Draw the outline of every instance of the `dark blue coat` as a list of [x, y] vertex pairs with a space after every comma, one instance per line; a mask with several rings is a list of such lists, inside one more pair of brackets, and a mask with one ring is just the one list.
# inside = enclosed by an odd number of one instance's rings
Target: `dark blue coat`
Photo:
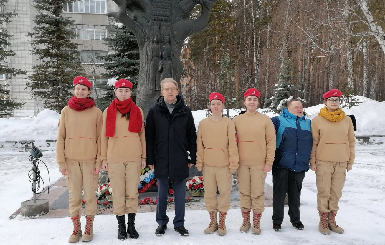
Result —
[[[193, 117], [190, 109], [184, 103], [183, 98], [178, 95], [176, 105], [171, 115], [161, 95], [155, 105], [150, 108], [146, 120], [145, 128], [146, 142], [147, 165], [154, 165], [156, 178], [160, 178], [181, 179], [188, 178], [189, 172], [188, 163], [196, 164], [196, 131]], [[188, 153], [189, 151], [191, 160], [190, 161]]]
[[305, 118], [305, 116], [299, 117], [291, 113], [285, 108], [280, 115], [280, 116], [272, 118], [273, 123], [276, 131], [276, 146], [275, 159], [272, 167], [282, 168], [286, 168], [292, 171], [299, 172], [307, 171], [309, 168], [310, 156], [313, 142], [311, 130], [311, 121]]

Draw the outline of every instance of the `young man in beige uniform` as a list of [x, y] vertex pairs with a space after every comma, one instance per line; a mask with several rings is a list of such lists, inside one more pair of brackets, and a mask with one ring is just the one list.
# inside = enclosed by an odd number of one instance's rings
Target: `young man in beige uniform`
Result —
[[320, 216], [319, 231], [323, 234], [330, 234], [330, 230], [341, 234], [345, 231], [336, 224], [335, 217], [339, 209], [338, 202], [341, 197], [346, 175], [346, 171], [351, 171], [355, 156], [355, 138], [353, 125], [351, 119], [339, 108], [342, 92], [336, 89], [332, 89], [323, 95], [325, 107], [321, 109], [319, 114], [312, 120], [311, 127], [313, 139], [313, 144], [310, 161], [312, 170], [316, 172], [317, 196], [317, 206]]
[[[108, 172], [113, 193], [113, 201], [114, 213], [118, 221], [118, 239], [124, 240], [128, 237], [136, 239], [140, 236], [135, 228], [135, 219], [138, 203], [138, 186], [141, 173], [141, 169], [145, 167], [146, 152], [145, 135], [143, 120], [143, 113], [141, 109], [135, 105], [131, 98], [132, 88], [132, 83], [124, 79], [120, 79], [115, 84], [115, 93], [116, 97], [109, 106], [103, 113], [103, 124], [101, 136], [101, 152], [102, 168]], [[127, 232], [125, 224], [125, 214], [128, 213]]]
[[239, 230], [246, 233], [250, 228], [250, 211], [253, 210], [253, 223], [252, 234], [260, 234], [260, 221], [262, 213], [264, 210], [264, 188], [266, 173], [271, 171], [275, 153], [276, 138], [274, 125], [269, 117], [258, 112], [257, 109], [259, 104], [260, 92], [254, 88], [250, 88], [244, 94], [245, 99], [244, 103], [247, 109], [245, 113], [238, 116], [233, 119], [236, 129], [240, 162], [238, 170], [238, 181], [240, 196], [240, 202], [243, 219], [243, 223]]
[[[211, 221], [208, 227], [204, 231], [205, 234], [210, 234], [216, 231], [220, 235], [226, 235], [226, 229], [225, 221], [227, 212], [230, 208], [230, 198], [232, 174], [238, 167], [239, 158], [235, 135], [235, 127], [233, 122], [229, 119], [221, 116], [224, 108], [225, 99], [222, 94], [215, 92], [210, 94], [209, 99], [209, 106], [212, 116], [202, 120], [199, 124], [197, 140], [197, 167], [199, 171], [203, 170], [204, 184], [205, 191], [204, 196], [207, 211], [209, 212]], [[219, 210], [219, 227], [217, 221], [217, 214]], [[220, 194], [217, 198], [217, 188]]]
[[[68, 102], [68, 106], [64, 107], [61, 112], [56, 147], [56, 158], [59, 165], [59, 170], [62, 174], [67, 176], [67, 184], [69, 192], [69, 211], [74, 227], [73, 232], [69, 239], [69, 243], [76, 243], [81, 238], [84, 243], [93, 240], [93, 221], [97, 211], [96, 194], [99, 172], [101, 164], [100, 159], [100, 144], [99, 140], [102, 123], [102, 112], [96, 107], [93, 99], [89, 97], [92, 84], [84, 77], [79, 76], [74, 78], [74, 96]], [[82, 235], [80, 220], [81, 210], [82, 190], [84, 190], [85, 211], [86, 219], [85, 233]]]

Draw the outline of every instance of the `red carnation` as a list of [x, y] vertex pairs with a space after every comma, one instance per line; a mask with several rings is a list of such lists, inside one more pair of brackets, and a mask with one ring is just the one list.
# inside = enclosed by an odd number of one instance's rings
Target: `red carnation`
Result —
[[108, 195], [109, 193], [108, 189], [107, 191], [106, 189], [105, 194]]
[[195, 183], [196, 181], [196, 179], [192, 179], [192, 182]]
[[173, 198], [169, 198], [169, 201], [170, 203], [173, 202]]
[[82, 200], [82, 204], [85, 204], [85, 202], [86, 201]]
[[103, 205], [108, 205], [108, 201], [104, 201], [106, 202], [103, 202]]

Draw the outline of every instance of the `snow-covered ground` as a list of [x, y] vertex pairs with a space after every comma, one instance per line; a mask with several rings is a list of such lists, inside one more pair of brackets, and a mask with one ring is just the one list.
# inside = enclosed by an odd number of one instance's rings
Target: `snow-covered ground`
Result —
[[[281, 232], [273, 232], [271, 219], [272, 213], [272, 207], [266, 207], [261, 223], [262, 234], [258, 236], [250, 233], [242, 234], [238, 231], [242, 221], [239, 209], [231, 209], [228, 214], [227, 223], [228, 235], [221, 237], [215, 234], [209, 235], [203, 234], [203, 230], [209, 222], [207, 211], [195, 210], [187, 210], [185, 227], [190, 230], [190, 237], [181, 237], [174, 231], [171, 222], [166, 234], [162, 237], [155, 236], [154, 232], [157, 225], [155, 221], [155, 213], [138, 213], [136, 224], [141, 238], [122, 242], [117, 239], [117, 221], [113, 215], [101, 215], [96, 217], [94, 228], [95, 235], [92, 244], [229, 244], [370, 244], [385, 244], [385, 144], [374, 144], [372, 145], [357, 145], [356, 152], [356, 158], [353, 170], [348, 173], [340, 204], [340, 210], [337, 216], [337, 223], [346, 230], [342, 235], [336, 233], [326, 236], [318, 232], [318, 215], [316, 207], [316, 195], [315, 174], [311, 171], [307, 172], [303, 185], [301, 205], [301, 219], [305, 226], [303, 231], [295, 230], [291, 225], [286, 215]], [[71, 222], [69, 218], [41, 219], [32, 219], [19, 216], [10, 220], [9, 216], [19, 208], [21, 202], [31, 198], [31, 185], [28, 180], [27, 174], [31, 167], [28, 158], [28, 153], [0, 151], [0, 195], [3, 199], [0, 203], [0, 244], [67, 244], [67, 239], [71, 232]], [[46, 116], [28, 119], [0, 119], [0, 141], [28, 139], [39, 140], [55, 138], [58, 115], [49, 111], [42, 111]], [[368, 101], [358, 106], [346, 111], [356, 116], [358, 123], [357, 135], [385, 135], [385, 116], [381, 112], [385, 111], [385, 102]], [[45, 151], [42, 159], [46, 162], [50, 170], [51, 184], [60, 178], [53, 151]], [[306, 108], [307, 113], [311, 116], [316, 114], [321, 106]], [[204, 111], [193, 112], [197, 124], [205, 115]], [[42, 174], [47, 184], [48, 178], [44, 168], [41, 168]], [[269, 172], [266, 182], [271, 184], [272, 178]], [[173, 213], [169, 213], [170, 221], [173, 217]]]

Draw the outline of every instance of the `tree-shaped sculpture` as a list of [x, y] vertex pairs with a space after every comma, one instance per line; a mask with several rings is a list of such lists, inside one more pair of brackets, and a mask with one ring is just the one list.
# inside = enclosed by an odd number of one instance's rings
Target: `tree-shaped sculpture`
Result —
[[[172, 77], [179, 83], [182, 71], [182, 67], [180, 57], [183, 44], [187, 37], [204, 29], [208, 23], [210, 11], [213, 5], [218, 0], [113, 0], [119, 7], [119, 12], [108, 13], [108, 16], [113, 17], [118, 21], [124, 24], [133, 32], [137, 39], [140, 53], [140, 67], [136, 103], [146, 112], [160, 94], [160, 82], [163, 78]], [[201, 12], [199, 17], [194, 19], [190, 19], [190, 14], [197, 5], [201, 6]]]

